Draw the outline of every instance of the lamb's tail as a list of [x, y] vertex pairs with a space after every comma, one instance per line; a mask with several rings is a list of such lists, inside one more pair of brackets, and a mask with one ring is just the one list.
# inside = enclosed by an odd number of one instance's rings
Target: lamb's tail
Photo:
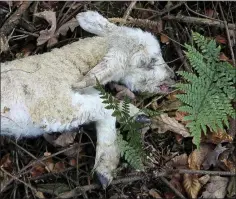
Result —
[[85, 11], [87, 12], [82, 12], [77, 15], [76, 17], [81, 27], [85, 30], [91, 33], [95, 34], [99, 36], [105, 36], [110, 33], [114, 31], [117, 27], [116, 25], [111, 23], [105, 18], [97, 12], [93, 11]]

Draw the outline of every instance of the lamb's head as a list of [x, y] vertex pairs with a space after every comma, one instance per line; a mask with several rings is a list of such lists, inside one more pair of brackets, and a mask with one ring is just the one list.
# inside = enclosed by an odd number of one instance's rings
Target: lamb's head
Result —
[[94, 86], [96, 83], [95, 79], [97, 78], [103, 85], [110, 81], [120, 81], [126, 85], [132, 91], [143, 91], [158, 93], [165, 93], [169, 92], [169, 88], [174, 84], [174, 73], [171, 68], [167, 65], [162, 56], [160, 45], [156, 38], [151, 33], [142, 31], [141, 29], [136, 28], [120, 27], [113, 24], [96, 12], [88, 11], [89, 12], [80, 13], [77, 17], [78, 20], [83, 29], [101, 36], [107, 37], [109, 48], [107, 53], [101, 62], [92, 69], [85, 77], [82, 81], [75, 85], [75, 88], [81, 88], [89, 86]]

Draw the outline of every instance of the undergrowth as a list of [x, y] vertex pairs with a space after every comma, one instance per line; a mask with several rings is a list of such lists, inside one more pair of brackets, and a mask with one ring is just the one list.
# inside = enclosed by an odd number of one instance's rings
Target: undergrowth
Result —
[[113, 112], [112, 116], [116, 117], [117, 121], [120, 123], [120, 127], [117, 131], [117, 141], [121, 155], [132, 167], [139, 170], [143, 170], [144, 168], [143, 162], [144, 156], [144, 152], [142, 148], [141, 135], [140, 131], [143, 125], [143, 124], [136, 122], [133, 117], [130, 116], [129, 109], [129, 102], [128, 98], [125, 98], [123, 102], [121, 103], [110, 94], [106, 92], [97, 79], [97, 83], [96, 87], [100, 92], [101, 99], [103, 99], [103, 103], [106, 104], [106, 109], [110, 109], [114, 111]]
[[190, 132], [194, 138], [194, 143], [199, 147], [202, 132], [207, 133], [207, 129], [215, 133], [219, 129], [223, 129], [224, 125], [229, 126], [228, 120], [228, 116], [235, 117], [235, 111], [233, 108], [231, 103], [236, 94], [235, 89], [236, 78], [235, 77], [235, 69], [228, 62], [220, 61], [219, 57], [221, 48], [217, 46], [215, 41], [207, 39], [198, 33], [192, 33], [194, 45], [185, 44], [186, 51], [186, 55], [190, 63], [194, 70], [194, 73], [190, 73], [185, 71], [178, 72], [186, 81], [186, 83], [180, 83], [176, 84], [177, 88], [185, 92], [176, 96], [185, 104], [178, 109], [181, 111], [187, 112], [188, 115], [184, 117], [184, 120], [188, 122], [186, 126], [189, 127]]

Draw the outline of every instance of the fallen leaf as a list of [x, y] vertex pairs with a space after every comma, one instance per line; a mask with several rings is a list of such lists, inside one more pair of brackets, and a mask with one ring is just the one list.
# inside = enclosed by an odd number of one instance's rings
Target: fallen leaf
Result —
[[35, 194], [36, 197], [40, 199], [45, 199], [45, 197], [43, 193], [44, 192], [36, 191]]
[[162, 33], [160, 37], [160, 41], [165, 44], [169, 44], [170, 41], [168, 36]]
[[40, 176], [46, 172], [45, 167], [43, 164], [36, 164], [38, 165], [34, 165], [30, 172], [30, 173], [32, 177], [36, 177]]
[[186, 112], [176, 111], [176, 116], [175, 118], [177, 121], [184, 122], [186, 121], [183, 121], [183, 118], [189, 113]]
[[236, 173], [236, 164], [233, 162], [229, 160], [223, 159], [222, 161], [229, 170], [229, 171], [234, 172]]
[[161, 114], [160, 116], [154, 117], [156, 118], [151, 121], [153, 121], [151, 127], [151, 128], [156, 129], [158, 129], [158, 133], [164, 133], [168, 131], [171, 131], [178, 134], [182, 135], [184, 137], [191, 137], [188, 130], [184, 125], [180, 123], [174, 118], [169, 117], [168, 114]]
[[12, 162], [10, 157], [10, 153], [9, 153], [5, 155], [1, 158], [0, 163], [0, 167], [4, 168], [5, 169], [10, 172], [12, 171]]
[[201, 145], [200, 143], [199, 149], [195, 149], [189, 156], [188, 159], [188, 164], [190, 169], [195, 170], [200, 170], [202, 164], [206, 158], [209, 153], [213, 151], [213, 149], [212, 145], [208, 144], [206, 144], [202, 143]]
[[61, 161], [59, 162], [57, 162], [54, 167], [53, 172], [60, 172], [64, 171], [66, 167], [65, 168], [65, 163]]
[[[40, 31], [40, 35], [37, 39], [37, 44], [38, 46], [43, 44], [49, 41], [49, 42], [50, 44], [51, 45], [57, 42], [57, 40], [54, 36], [56, 29], [56, 13], [52, 11], [44, 11], [42, 12], [33, 14], [36, 16], [45, 19], [49, 24], [51, 26], [50, 29], [47, 29]], [[48, 40], [52, 40], [50, 41]]]
[[230, 135], [226, 133], [226, 131], [220, 129], [216, 132], [207, 132], [207, 134], [202, 136], [202, 142], [212, 143], [214, 144], [218, 144], [227, 142], [231, 143], [233, 140], [232, 136], [230, 136]]
[[71, 31], [75, 31], [74, 30], [78, 25], [79, 27], [79, 25], [78, 21], [74, 18], [72, 18], [72, 19], [64, 24], [56, 31], [56, 35], [59, 36], [60, 34], [64, 36], [66, 36], [67, 33], [70, 28]]
[[221, 44], [226, 44], [227, 43], [227, 39], [224, 37], [220, 35], [217, 35], [215, 38], [216, 42], [217, 42]]
[[212, 166], [210, 165], [216, 166], [218, 163], [218, 158], [220, 154], [226, 150], [228, 149], [224, 147], [223, 148], [221, 144], [218, 144], [212, 152], [208, 153], [208, 154], [205, 159], [205, 160], [202, 165], [205, 170], [206, 168], [206, 170], [210, 168]]
[[77, 133], [75, 132], [67, 132], [60, 134], [57, 138], [55, 135], [45, 134], [44, 133], [44, 138], [51, 144], [56, 147], [66, 147], [74, 143], [74, 139], [75, 139]]
[[79, 143], [75, 143], [73, 148], [71, 148], [71, 149], [64, 152], [63, 154], [67, 156], [67, 157], [76, 158], [78, 158], [76, 157], [80, 158], [80, 154], [82, 153], [82, 149]]
[[226, 192], [226, 190], [229, 179], [225, 177], [215, 176], [211, 176], [210, 181], [210, 183], [206, 185], [206, 190], [202, 193], [202, 197], [205, 198], [225, 198]]
[[149, 191], [149, 195], [156, 199], [161, 199], [162, 198], [159, 194], [156, 189], [150, 189]]
[[222, 61], [229, 61], [229, 59], [222, 51], [219, 56], [219, 59]]
[[205, 175], [199, 178], [199, 183], [200, 181], [201, 185], [205, 185], [210, 179], [210, 176], [209, 175]]
[[181, 186], [182, 182], [181, 175], [179, 174], [175, 174], [173, 175], [172, 176], [172, 177], [170, 181], [170, 182], [178, 191], [184, 195], [184, 190], [182, 184]]
[[187, 163], [188, 157], [186, 153], [185, 153], [183, 154], [182, 154], [173, 158], [171, 161], [167, 162], [165, 166], [169, 167], [167, 168], [176, 169], [184, 169], [188, 168], [188, 161]]
[[230, 181], [227, 188], [228, 193], [227, 196], [231, 198], [233, 198], [236, 194], [236, 176], [231, 176], [230, 179]]
[[201, 188], [201, 185], [198, 179], [197, 175], [185, 174], [184, 173], [183, 179], [184, 177], [183, 181], [183, 185], [185, 189], [185, 190], [190, 198], [197, 198], [197, 196]]

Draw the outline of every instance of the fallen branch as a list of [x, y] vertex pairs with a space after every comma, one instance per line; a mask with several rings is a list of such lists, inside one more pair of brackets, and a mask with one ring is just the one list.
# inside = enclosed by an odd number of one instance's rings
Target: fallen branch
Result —
[[[170, 21], [174, 20], [180, 22], [187, 23], [191, 23], [203, 25], [214, 26], [221, 28], [226, 28], [225, 24], [222, 22], [215, 20], [200, 18], [195, 17], [191, 17], [180, 15], [178, 16], [168, 15], [161, 18], [164, 20], [170, 20]], [[229, 29], [236, 30], [236, 24], [233, 24], [229, 23], [228, 26]]]
[[233, 66], [236, 66], [235, 63], [234, 50], [233, 52], [232, 43], [230, 37], [228, 25], [226, 20], [224, 14], [221, 4], [222, 3], [219, 3], [220, 11], [224, 21], [223, 22], [225, 26], [227, 37], [228, 42], [230, 51], [231, 53], [232, 60], [233, 62]]
[[7, 19], [3, 25], [0, 30], [0, 53], [8, 50], [9, 46], [8, 45], [9, 38], [6, 37], [13, 31], [13, 30], [20, 21], [22, 15], [30, 5], [31, 3], [31, 1], [23, 1], [20, 7]]

